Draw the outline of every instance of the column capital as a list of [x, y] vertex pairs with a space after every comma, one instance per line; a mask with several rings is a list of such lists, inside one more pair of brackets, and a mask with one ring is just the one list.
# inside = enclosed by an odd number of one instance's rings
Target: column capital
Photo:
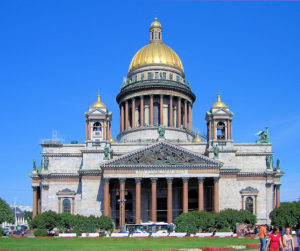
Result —
[[188, 177], [184, 177], [183, 179], [182, 177], [182, 180], [184, 184], [187, 183], [188, 183], [189, 179]]
[[198, 177], [198, 184], [200, 184], [204, 183], [205, 177]]
[[218, 183], [219, 181], [219, 177], [214, 177], [213, 180], [214, 178], [214, 183]]
[[167, 184], [172, 184], [173, 180], [173, 178], [167, 178]]
[[138, 177], [136, 178], [135, 179], [135, 183], [137, 184], [141, 184], [142, 178]]
[[32, 186], [32, 189], [33, 191], [37, 191], [39, 187], [40, 186]]
[[104, 178], [103, 181], [104, 184], [109, 184], [110, 178]]
[[151, 179], [151, 183], [154, 184], [156, 184], [158, 179], [159, 178], [152, 177], [154, 178], [149, 178]]
[[121, 184], [125, 184], [126, 178], [119, 178], [119, 183]]

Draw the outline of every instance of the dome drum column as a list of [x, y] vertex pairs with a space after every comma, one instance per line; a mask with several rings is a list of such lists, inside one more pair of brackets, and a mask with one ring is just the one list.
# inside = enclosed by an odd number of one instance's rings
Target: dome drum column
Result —
[[173, 96], [170, 96], [169, 99], [169, 126], [171, 126], [172, 128], [173, 124]]
[[188, 114], [187, 105], [187, 100], [184, 100], [184, 128], [187, 128], [187, 114], [188, 116], [187, 112]]
[[189, 125], [189, 130], [192, 131], [193, 130], [192, 117], [192, 104], [190, 103], [188, 104], [189, 112], [188, 111], [189, 119], [189, 123], [188, 121]]
[[163, 109], [164, 97], [163, 95], [160, 95], [160, 125], [161, 125], [165, 124], [163, 123], [164, 113]]
[[144, 126], [144, 96], [141, 96], [140, 99], [140, 122], [141, 126]]
[[132, 107], [131, 112], [132, 110], [132, 117], [131, 115], [132, 120], [131, 123], [131, 127], [134, 128], [136, 127], [135, 118], [135, 98], [132, 98]]
[[150, 125], [153, 125], [154, 124], [154, 120], [152, 119], [154, 118], [153, 115], [153, 95], [150, 95]]
[[125, 127], [124, 125], [125, 129], [124, 127], [125, 130], [129, 128], [128, 113], [129, 111], [128, 106], [128, 102], [126, 99], [125, 104]]
[[178, 120], [177, 127], [180, 128], [181, 126], [181, 99], [182, 98], [178, 97], [178, 102], [177, 113], [178, 111], [177, 118], [177, 122]]

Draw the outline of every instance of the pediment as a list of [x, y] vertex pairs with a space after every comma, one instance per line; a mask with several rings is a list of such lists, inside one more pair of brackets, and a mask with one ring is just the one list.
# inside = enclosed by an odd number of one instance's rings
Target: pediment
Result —
[[114, 166], [123, 167], [139, 167], [137, 166], [146, 167], [151, 167], [156, 166], [161, 167], [165, 166], [184, 167], [208, 167], [221, 168], [223, 164], [222, 162], [211, 159], [203, 155], [195, 153], [177, 146], [173, 144], [165, 142], [159, 142], [124, 155], [115, 159], [106, 162], [101, 164], [101, 167], [116, 167]]
[[89, 117], [90, 116], [97, 115], [97, 116], [101, 115], [105, 116], [106, 115], [106, 111], [100, 108], [94, 108], [94, 109], [88, 112]]

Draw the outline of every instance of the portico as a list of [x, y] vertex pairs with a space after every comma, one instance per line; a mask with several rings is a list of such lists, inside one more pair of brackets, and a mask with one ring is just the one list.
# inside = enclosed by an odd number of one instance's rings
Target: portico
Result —
[[[222, 165], [221, 162], [210, 159], [202, 155], [198, 155], [166, 142], [160, 142], [148, 147], [144, 148], [135, 152], [107, 162], [102, 164], [104, 184], [104, 215], [111, 216], [121, 228], [127, 223], [133, 223], [140, 224], [141, 221], [166, 221], [170, 223], [181, 213], [191, 210], [196, 210], [219, 211], [219, 195], [218, 186], [219, 170]], [[109, 199], [115, 197], [115, 201]]]

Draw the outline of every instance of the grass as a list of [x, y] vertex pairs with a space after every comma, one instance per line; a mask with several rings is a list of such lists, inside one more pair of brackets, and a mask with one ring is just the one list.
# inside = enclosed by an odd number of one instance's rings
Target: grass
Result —
[[256, 244], [260, 242], [254, 239], [234, 238], [178, 238], [174, 237], [164, 238], [107, 238], [102, 237], [98, 238], [26, 238], [0, 238], [0, 250], [6, 250], [13, 251], [18, 250], [31, 251], [40, 250], [44, 251], [52, 250], [56, 251], [61, 250], [109, 250], [107, 251], [116, 250], [158, 250], [181, 249], [204, 247], [221, 247], [245, 244]]

